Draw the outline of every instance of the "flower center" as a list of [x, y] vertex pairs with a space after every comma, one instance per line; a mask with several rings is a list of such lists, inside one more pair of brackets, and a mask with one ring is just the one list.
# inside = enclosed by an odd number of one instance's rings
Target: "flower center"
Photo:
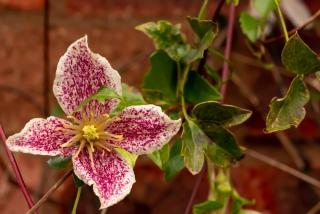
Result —
[[82, 136], [88, 141], [94, 141], [99, 139], [99, 135], [97, 131], [97, 128], [93, 125], [86, 125], [82, 128], [83, 134]]
[[108, 141], [119, 141], [123, 140], [123, 136], [121, 135], [110, 133], [105, 130], [110, 119], [109, 115], [106, 114], [96, 118], [92, 112], [89, 117], [85, 112], [81, 112], [81, 121], [74, 116], [67, 116], [71, 123], [72, 124], [63, 124], [63, 127], [56, 129], [72, 136], [72, 138], [65, 143], [60, 146], [64, 148], [71, 147], [78, 145], [78, 149], [74, 156], [76, 157], [85, 149], [87, 150], [91, 161], [92, 167], [94, 167], [93, 153], [97, 150], [105, 150], [110, 151], [116, 147], [108, 143]]

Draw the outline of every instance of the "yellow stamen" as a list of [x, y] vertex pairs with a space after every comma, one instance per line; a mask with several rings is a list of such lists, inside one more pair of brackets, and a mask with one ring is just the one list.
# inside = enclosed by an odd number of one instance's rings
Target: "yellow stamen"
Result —
[[86, 142], [83, 138], [83, 141], [82, 139], [79, 147], [75, 155], [75, 157], [79, 157], [78, 156], [85, 146], [86, 144]]
[[78, 134], [74, 136], [69, 140], [65, 143], [60, 146], [62, 147], [69, 147], [73, 145], [79, 141], [82, 137], [80, 134]]

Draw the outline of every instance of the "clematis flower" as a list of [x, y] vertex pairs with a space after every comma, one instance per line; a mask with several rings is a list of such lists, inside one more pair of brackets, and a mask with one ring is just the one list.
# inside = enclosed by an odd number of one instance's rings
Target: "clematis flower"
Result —
[[123, 199], [130, 191], [135, 180], [134, 172], [130, 165], [121, 155], [117, 153], [116, 148], [121, 148], [131, 153], [138, 155], [149, 153], [159, 149], [166, 143], [180, 130], [181, 120], [172, 120], [155, 105], [130, 106], [114, 117], [108, 116], [120, 101], [116, 99], [109, 99], [102, 102], [92, 100], [78, 112], [75, 112], [81, 102], [96, 92], [100, 87], [105, 86], [112, 89], [121, 95], [121, 79], [117, 71], [113, 69], [105, 58], [92, 52], [89, 48], [86, 35], [72, 44], [60, 59], [57, 68], [53, 89], [54, 94], [68, 119], [57, 118], [52, 116], [46, 119], [38, 118], [29, 121], [20, 133], [10, 136], [6, 142], [10, 150], [32, 154], [53, 156], [60, 155], [66, 157], [72, 156], [74, 173], [88, 185], [93, 185], [93, 190], [100, 200], [102, 209], [110, 206]]

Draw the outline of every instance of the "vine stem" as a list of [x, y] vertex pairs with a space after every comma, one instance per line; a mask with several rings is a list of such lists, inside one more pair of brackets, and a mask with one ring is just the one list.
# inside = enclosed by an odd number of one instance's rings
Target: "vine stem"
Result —
[[286, 41], [290, 40], [289, 39], [288, 33], [285, 22], [280, 6], [278, 0], [274, 0], [275, 3], [277, 8], [277, 12], [279, 17], [282, 30]]
[[79, 188], [78, 186], [76, 198], [74, 204], [71, 214], [76, 214], [77, 209], [81, 194], [82, 190], [82, 186], [80, 186]]
[[58, 189], [71, 174], [72, 176], [73, 169], [70, 169], [54, 184], [40, 200], [33, 206], [31, 208], [26, 214], [30, 214], [35, 213], [38, 208], [43, 204], [45, 203], [52, 193], [56, 191], [56, 189]]
[[[229, 9], [228, 23], [227, 32], [227, 38], [224, 56], [226, 60], [229, 60], [230, 56], [231, 48], [232, 47], [233, 35], [235, 16], [235, 5], [231, 2]], [[205, 169], [203, 168], [198, 176], [196, 181], [186, 209], [184, 213], [189, 214], [191, 210], [195, 196], [199, 188], [202, 178], [205, 173]], [[222, 77], [222, 82], [227, 82], [227, 81], [229, 77], [229, 67], [227, 62], [225, 62], [223, 66]], [[223, 84], [220, 90], [220, 94], [221, 93], [223, 98], [220, 103], [223, 103], [226, 92], [227, 86], [226, 84]], [[220, 4], [221, 0], [218, 3], [217, 10], [216, 8], [215, 13], [212, 17], [217, 18], [219, 13], [220, 13], [222, 6], [224, 2]], [[204, 59], [203, 66], [204, 66], [207, 58]], [[202, 67], [198, 67], [199, 70]]]
[[0, 125], [0, 133], [1, 141], [3, 142], [3, 146], [7, 155], [13, 170], [16, 177], [18, 183], [25, 199], [27, 203], [29, 208], [31, 208], [33, 205], [32, 197], [31, 196], [27, 189], [27, 188], [18, 165], [14, 156], [7, 146], [6, 143], [7, 138], [6, 137], [3, 129], [1, 123]]

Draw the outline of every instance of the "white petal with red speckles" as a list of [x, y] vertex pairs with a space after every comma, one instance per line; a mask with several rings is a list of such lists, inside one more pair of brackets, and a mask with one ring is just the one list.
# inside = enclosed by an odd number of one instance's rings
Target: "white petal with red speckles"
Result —
[[162, 111], [160, 107], [153, 105], [143, 105], [139, 106], [132, 106], [125, 109], [116, 117], [112, 119], [106, 128], [107, 131], [114, 134], [118, 134], [123, 136], [123, 140], [119, 141], [113, 141], [107, 142], [120, 147], [128, 151], [139, 155], [142, 154], [150, 153], [161, 148], [164, 144], [168, 143], [171, 138], [176, 135], [180, 128], [181, 124], [181, 120], [172, 120]]
[[95, 193], [99, 198], [101, 203], [100, 209], [106, 208], [115, 204], [121, 200], [130, 193], [132, 186], [135, 181], [134, 173], [132, 167], [119, 155], [114, 151], [110, 152], [98, 150], [93, 153], [93, 157], [94, 161], [95, 171], [91, 168], [91, 161], [88, 154], [86, 150], [83, 150], [77, 158], [73, 157], [73, 163], [74, 173], [82, 180], [89, 185], [93, 185], [93, 189]]
[[70, 152], [65, 149], [61, 150], [63, 149], [59, 146], [69, 140], [72, 136], [67, 135], [60, 131], [55, 130], [63, 125], [63, 123], [70, 123], [67, 121], [59, 118], [53, 117], [46, 118], [48, 119], [37, 118], [30, 120], [25, 126], [20, 133], [15, 134], [9, 137], [6, 142], [8, 147], [11, 151], [27, 153], [34, 154], [55, 156], [56, 155], [63, 155], [67, 156]]
[[[121, 95], [121, 78], [117, 71], [113, 69], [107, 60], [100, 55], [92, 52], [89, 48], [87, 42], [87, 36], [84, 36], [69, 46], [65, 54], [60, 59], [57, 68], [55, 81], [54, 82], [53, 91], [60, 105], [66, 114], [72, 114], [79, 105], [81, 101], [93, 94], [102, 86], [114, 89], [117, 93]], [[115, 108], [119, 101], [116, 99], [112, 99], [104, 102], [103, 104], [93, 100], [89, 105], [92, 110], [93, 105], [97, 105], [97, 114], [105, 113], [109, 113]]]

